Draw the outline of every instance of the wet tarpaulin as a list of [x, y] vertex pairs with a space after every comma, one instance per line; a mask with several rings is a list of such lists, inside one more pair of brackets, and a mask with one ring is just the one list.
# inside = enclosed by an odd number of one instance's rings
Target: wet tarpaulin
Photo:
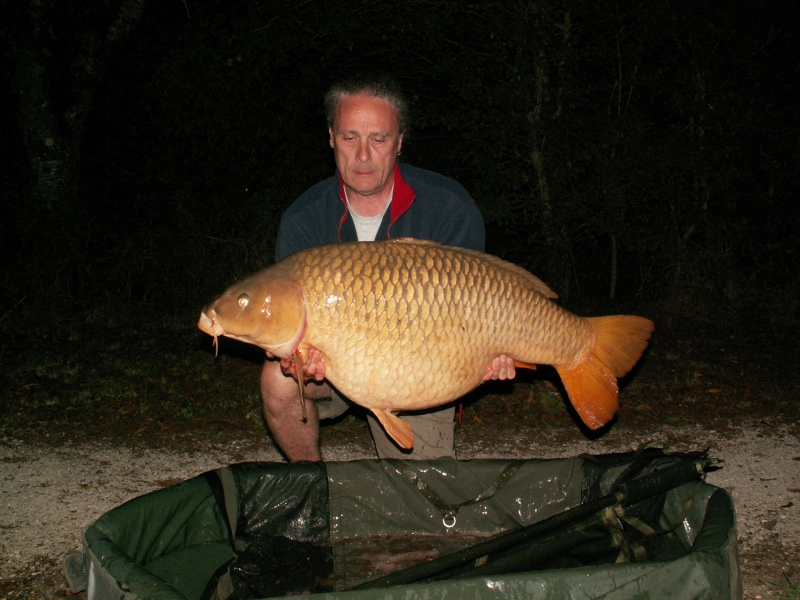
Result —
[[669, 455], [653, 447], [640, 452], [550, 460], [506, 460], [362, 461], [323, 463], [244, 463], [213, 471], [170, 488], [141, 496], [105, 514], [86, 530], [83, 558], [89, 600], [150, 598], [200, 600], [211, 598], [238, 600], [305, 594], [325, 599], [421, 597], [432, 598], [528, 598], [605, 597], [742, 598], [733, 505], [726, 491], [702, 482], [702, 472], [710, 463], [703, 453]]

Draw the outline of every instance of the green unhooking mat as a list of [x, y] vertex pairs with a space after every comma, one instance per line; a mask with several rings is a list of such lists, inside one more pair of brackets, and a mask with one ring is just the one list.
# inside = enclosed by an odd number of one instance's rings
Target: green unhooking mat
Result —
[[729, 493], [702, 481], [715, 462], [704, 453], [668, 454], [656, 447], [635, 452], [551, 460], [503, 460], [361, 461], [321, 463], [241, 463], [203, 474], [173, 487], [135, 498], [100, 517], [84, 534], [84, 553], [67, 555], [64, 568], [74, 593], [86, 588], [88, 599], [242, 600], [303, 594], [326, 599], [374, 599], [477, 600], [499, 598], [742, 598], [734, 510]]

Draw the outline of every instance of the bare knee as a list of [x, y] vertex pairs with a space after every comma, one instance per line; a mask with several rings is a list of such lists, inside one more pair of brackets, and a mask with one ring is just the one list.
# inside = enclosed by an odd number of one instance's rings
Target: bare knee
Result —
[[299, 388], [297, 382], [290, 377], [285, 376], [280, 368], [280, 362], [269, 360], [263, 364], [260, 382], [260, 387], [263, 407], [265, 414], [274, 414], [280, 412], [285, 403], [293, 401], [298, 403], [299, 399]]
[[[290, 376], [286, 376], [281, 369], [279, 361], [267, 360], [264, 364], [261, 375], [260, 385], [263, 408], [266, 415], [283, 413], [288, 405], [299, 406], [300, 398], [300, 393], [298, 381]], [[331, 396], [330, 388], [326, 383], [308, 382], [304, 387], [306, 400], [311, 401]]]
[[291, 379], [284, 375], [280, 368], [280, 362], [273, 360], [268, 360], [263, 363], [260, 381], [262, 395], [268, 392], [270, 393], [286, 384], [284, 380]]
[[301, 460], [316, 461], [320, 460], [318, 415], [314, 400], [330, 394], [330, 388], [326, 385], [306, 385], [305, 405], [300, 402], [299, 385], [295, 379], [284, 375], [277, 361], [267, 361], [262, 369], [261, 382], [262, 405], [267, 425], [277, 445], [291, 463]]

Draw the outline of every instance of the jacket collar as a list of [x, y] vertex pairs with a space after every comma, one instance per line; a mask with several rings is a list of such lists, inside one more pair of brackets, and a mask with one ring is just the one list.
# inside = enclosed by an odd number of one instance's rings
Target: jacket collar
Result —
[[[394, 189], [392, 201], [390, 208], [390, 225], [396, 221], [400, 216], [406, 212], [413, 202], [416, 196], [414, 189], [406, 183], [401, 173], [398, 162], [394, 164]], [[344, 180], [339, 172], [339, 197], [345, 206], [345, 210], [340, 223], [340, 230], [348, 215], [347, 204], [344, 188]]]

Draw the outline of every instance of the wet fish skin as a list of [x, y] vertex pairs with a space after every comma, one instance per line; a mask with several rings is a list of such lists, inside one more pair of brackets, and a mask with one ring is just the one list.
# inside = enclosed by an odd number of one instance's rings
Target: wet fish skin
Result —
[[407, 424], [395, 415], [399, 411], [424, 409], [450, 402], [478, 386], [493, 358], [506, 353], [522, 367], [549, 363], [558, 370], [570, 399], [584, 422], [594, 430], [611, 420], [617, 409], [617, 378], [628, 372], [639, 359], [654, 327], [652, 321], [634, 316], [579, 318], [551, 301], [557, 296], [540, 280], [522, 268], [488, 254], [411, 239], [382, 242], [366, 242], [314, 247], [295, 254], [235, 285], [203, 311], [198, 326], [212, 336], [225, 335], [259, 346], [283, 358], [315, 347], [322, 353], [328, 380], [347, 397], [372, 411], [390, 434], [403, 448], [413, 447], [413, 436]]

